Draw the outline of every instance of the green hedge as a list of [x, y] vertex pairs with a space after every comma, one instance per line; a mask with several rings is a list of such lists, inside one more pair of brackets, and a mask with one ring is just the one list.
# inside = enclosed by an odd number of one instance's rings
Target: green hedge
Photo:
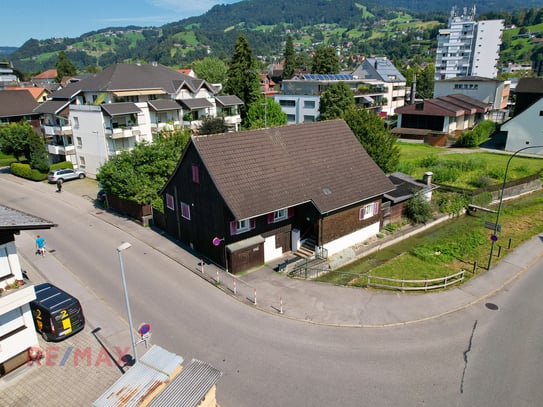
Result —
[[37, 170], [31, 168], [29, 164], [17, 163], [12, 163], [10, 167], [12, 174], [17, 176], [35, 181], [42, 181], [47, 179], [47, 173], [44, 174]]
[[54, 170], [67, 168], [72, 169], [74, 168], [72, 163], [68, 161], [62, 161], [64, 162], [60, 162], [50, 165], [49, 170], [52, 171]]
[[[32, 169], [29, 164], [21, 163], [12, 163], [10, 167], [11, 167], [11, 173], [14, 175], [31, 180], [36, 181], [42, 181], [47, 179], [48, 173], [42, 173], [36, 169]], [[52, 164], [49, 168], [50, 171], [59, 169], [68, 168], [73, 169], [73, 164], [68, 161], [64, 161], [58, 163]]]

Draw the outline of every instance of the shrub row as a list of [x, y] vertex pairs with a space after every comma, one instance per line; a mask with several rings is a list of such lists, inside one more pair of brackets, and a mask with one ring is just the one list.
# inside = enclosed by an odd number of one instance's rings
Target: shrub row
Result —
[[[10, 168], [12, 174], [20, 177], [35, 181], [42, 181], [47, 179], [48, 173], [43, 173], [35, 169], [32, 169], [29, 164], [16, 162], [11, 164]], [[64, 168], [69, 168], [73, 169], [73, 164], [68, 161], [64, 161], [50, 165], [50, 170], [54, 170]]]

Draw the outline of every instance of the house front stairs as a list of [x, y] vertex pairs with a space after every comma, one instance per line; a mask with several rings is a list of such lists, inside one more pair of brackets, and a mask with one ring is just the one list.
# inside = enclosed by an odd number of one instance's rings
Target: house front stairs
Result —
[[299, 257], [306, 259], [314, 258], [315, 254], [316, 240], [314, 236], [310, 236], [302, 241], [302, 243], [300, 247], [294, 254]]

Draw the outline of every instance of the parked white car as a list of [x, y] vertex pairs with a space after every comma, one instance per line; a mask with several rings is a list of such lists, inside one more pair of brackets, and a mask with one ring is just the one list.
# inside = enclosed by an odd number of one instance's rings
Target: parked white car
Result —
[[55, 183], [58, 181], [62, 182], [74, 179], [81, 179], [86, 177], [84, 170], [64, 169], [60, 169], [52, 171], [48, 174], [48, 179], [49, 183]]

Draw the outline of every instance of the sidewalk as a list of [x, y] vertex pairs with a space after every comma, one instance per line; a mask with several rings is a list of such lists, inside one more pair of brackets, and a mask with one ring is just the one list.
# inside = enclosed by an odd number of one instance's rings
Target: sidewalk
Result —
[[[362, 289], [332, 286], [328, 284], [290, 279], [285, 274], [276, 272], [270, 267], [264, 267], [240, 277], [229, 275], [215, 265], [203, 264], [199, 258], [158, 232], [141, 226], [128, 218], [103, 210], [92, 210], [93, 191], [82, 192], [66, 188], [62, 197], [82, 207], [87, 204], [92, 215], [119, 228], [182, 265], [190, 272], [197, 274], [225, 293], [250, 307], [276, 316], [309, 323], [333, 326], [373, 328], [409, 324], [442, 316], [470, 306], [489, 297], [512, 282], [543, 256], [543, 233], [528, 241], [504, 258], [489, 271], [485, 271], [462, 286], [438, 293], [412, 294], [393, 292], [379, 292]], [[28, 272], [33, 284], [48, 280], [52, 281], [61, 280], [64, 288], [80, 300], [85, 311], [87, 323], [85, 330], [64, 341], [57, 343], [46, 343], [40, 339], [40, 344], [47, 354], [41, 365], [25, 366], [0, 380], [0, 406], [77, 405], [89, 405], [122, 374], [122, 368], [111, 361], [108, 351], [118, 360], [119, 354], [130, 353], [128, 325], [126, 321], [81, 284], [79, 280], [51, 254], [44, 257], [34, 256], [33, 235], [24, 231], [17, 239], [17, 248], [22, 268]]]
[[102, 220], [118, 227], [172, 259], [216, 286], [225, 293], [256, 309], [283, 317], [314, 323], [336, 326], [363, 327], [379, 327], [406, 324], [438, 317], [469, 306], [495, 293], [511, 282], [543, 256], [543, 234], [535, 237], [504, 258], [488, 272], [484, 271], [465, 284], [443, 292], [431, 293], [414, 293], [384, 292], [355, 288], [333, 286], [329, 284], [288, 278], [285, 274], [275, 272], [272, 268], [275, 264], [258, 269], [240, 277], [225, 273], [223, 269], [211, 264], [202, 264], [200, 259], [156, 231], [142, 226], [135, 222], [111, 212], [105, 211], [95, 215]]

